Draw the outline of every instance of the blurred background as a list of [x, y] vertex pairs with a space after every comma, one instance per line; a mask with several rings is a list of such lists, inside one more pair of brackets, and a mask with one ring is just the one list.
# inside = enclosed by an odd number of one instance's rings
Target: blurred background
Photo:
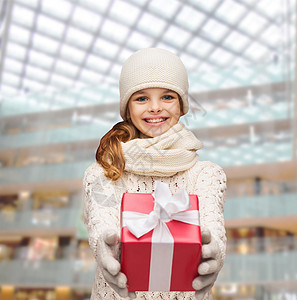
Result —
[[96, 264], [88, 246], [86, 230], [81, 220], [82, 197], [81, 187], [84, 170], [95, 160], [95, 152], [101, 136], [120, 120], [118, 82], [121, 65], [135, 50], [147, 47], [161, 47], [172, 51], [181, 57], [189, 73], [191, 110], [182, 120], [204, 143], [204, 149], [198, 152], [201, 160], [210, 160], [224, 167], [228, 180], [225, 214], [228, 243], [227, 259], [213, 290], [215, 299], [256, 299], [297, 300], [297, 194], [296, 157], [297, 127], [295, 81], [296, 77], [295, 53], [296, 49], [296, 0], [170, 0], [166, 1], [156, 0], [1, 0], [0, 5], [0, 25], [1, 41], [0, 76], [0, 300], [20, 300], [89, 299]]

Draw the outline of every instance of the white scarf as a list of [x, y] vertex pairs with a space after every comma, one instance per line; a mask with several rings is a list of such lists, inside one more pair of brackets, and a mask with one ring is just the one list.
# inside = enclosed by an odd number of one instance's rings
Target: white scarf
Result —
[[202, 143], [198, 140], [192, 132], [186, 129], [183, 123], [178, 123], [161, 135], [153, 138], [138, 139], [140, 138], [131, 140], [125, 143], [121, 143], [125, 160], [125, 170], [129, 172], [141, 175], [154, 176], [171, 176], [181, 171], [184, 171], [190, 168], [198, 161], [199, 157], [196, 151], [203, 147]]

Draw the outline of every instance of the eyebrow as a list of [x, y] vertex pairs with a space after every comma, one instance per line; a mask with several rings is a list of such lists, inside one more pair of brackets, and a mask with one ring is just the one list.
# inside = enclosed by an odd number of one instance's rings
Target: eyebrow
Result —
[[175, 91], [171, 90], [167, 89], [169, 90], [166, 90], [162, 93], [176, 93], [177, 94]]
[[[138, 91], [132, 94], [135, 95], [146, 94], [146, 92], [141, 90], [139, 91]], [[164, 90], [162, 93], [164, 94], [167, 93], [176, 93], [177, 94], [175, 91], [167, 89], [168, 90]]]
[[132, 96], [141, 94], [145, 94], [145, 92], [144, 92], [140, 90], [141, 91], [138, 91], [134, 93], [133, 94]]

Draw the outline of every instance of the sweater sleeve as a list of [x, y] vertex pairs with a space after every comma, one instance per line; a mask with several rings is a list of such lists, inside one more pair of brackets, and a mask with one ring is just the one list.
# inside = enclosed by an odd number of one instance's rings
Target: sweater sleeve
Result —
[[222, 168], [215, 164], [211, 162], [203, 162], [204, 165], [198, 176], [195, 189], [199, 199], [200, 219], [201, 224], [201, 228], [205, 228], [205, 227], [209, 229], [213, 238], [217, 241], [220, 249], [219, 259], [220, 269], [221, 269], [224, 263], [226, 252], [226, 234], [224, 224], [224, 209], [226, 185], [226, 176]]
[[99, 239], [104, 231], [108, 229], [112, 229], [119, 233], [119, 200], [115, 191], [114, 184], [104, 176], [103, 168], [97, 163], [93, 163], [86, 171], [83, 180], [83, 221], [87, 228], [89, 236], [89, 244], [95, 259], [98, 260], [97, 245]]

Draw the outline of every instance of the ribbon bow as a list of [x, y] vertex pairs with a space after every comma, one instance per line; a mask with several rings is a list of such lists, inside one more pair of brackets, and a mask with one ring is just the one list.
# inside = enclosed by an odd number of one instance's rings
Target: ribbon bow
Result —
[[155, 200], [154, 209], [150, 214], [141, 214], [143, 213], [125, 211], [123, 218], [124, 222], [123, 226], [126, 226], [132, 234], [139, 238], [150, 231], [154, 229], [155, 241], [162, 241], [162, 237], [167, 233], [171, 236], [166, 223], [172, 220], [175, 220], [195, 225], [199, 225], [199, 220], [197, 211], [185, 211], [190, 208], [190, 201], [187, 192], [183, 189], [172, 195], [168, 185], [160, 181], [156, 181], [155, 188], [155, 192], [152, 194]]

